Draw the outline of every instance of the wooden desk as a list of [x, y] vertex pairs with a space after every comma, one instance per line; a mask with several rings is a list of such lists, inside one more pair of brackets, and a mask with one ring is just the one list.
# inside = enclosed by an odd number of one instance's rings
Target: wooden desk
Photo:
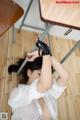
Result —
[[39, 0], [40, 14], [42, 21], [49, 23], [58, 25], [67, 27], [75, 29], [80, 30], [80, 2], [79, 4], [77, 3], [73, 4], [75, 3], [71, 4], [57, 3], [55, 2], [57, 1], [61, 1], [59, 0]]

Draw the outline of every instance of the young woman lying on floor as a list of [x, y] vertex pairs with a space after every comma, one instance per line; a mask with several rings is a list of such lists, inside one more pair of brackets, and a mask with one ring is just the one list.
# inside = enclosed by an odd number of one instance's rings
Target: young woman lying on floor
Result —
[[[59, 98], [64, 91], [65, 90], [67, 81], [69, 77], [68, 73], [67, 73], [62, 64], [58, 62], [54, 56], [54, 55], [52, 56], [49, 48], [46, 44], [40, 41], [37, 41], [36, 46], [41, 48], [41, 49], [27, 54], [27, 57], [25, 58], [21, 58], [16, 64], [12, 65], [9, 66], [8, 71], [11, 75], [12, 72], [18, 73], [17, 72], [22, 64], [23, 64], [24, 60], [27, 59], [28, 62], [26, 64], [23, 68], [18, 76], [20, 82], [19, 83], [18, 87], [14, 88], [10, 95], [8, 102], [9, 106], [12, 108], [12, 112], [13, 114], [11, 120], [53, 120], [54, 117], [55, 119], [55, 114], [57, 113], [51, 113], [48, 108], [43, 98], [47, 98], [51, 100], [52, 107], [52, 111], [56, 111], [54, 109], [54, 105], [53, 100]], [[52, 76], [53, 70], [53, 69], [58, 73], [58, 77], [54, 77], [54, 73]]]

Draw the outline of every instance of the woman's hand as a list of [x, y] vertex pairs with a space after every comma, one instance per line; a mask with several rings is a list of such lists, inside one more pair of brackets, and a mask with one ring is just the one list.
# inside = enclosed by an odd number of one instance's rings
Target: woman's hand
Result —
[[34, 61], [34, 58], [35, 60], [38, 56], [39, 58], [38, 50], [34, 51], [30, 53], [27, 53], [27, 60], [30, 61]]
[[[41, 41], [38, 39], [37, 43], [36, 41], [36, 46], [40, 49], [38, 50], [42, 50], [42, 55], [51, 55], [52, 56], [51, 50], [50, 50], [49, 46], [45, 43]], [[40, 54], [40, 53], [39, 52], [39, 54]]]

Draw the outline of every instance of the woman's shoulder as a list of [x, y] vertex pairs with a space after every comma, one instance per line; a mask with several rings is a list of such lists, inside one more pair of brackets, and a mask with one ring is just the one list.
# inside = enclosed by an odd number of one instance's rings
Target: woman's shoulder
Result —
[[12, 89], [11, 94], [13, 95], [18, 93], [28, 88], [28, 86], [23, 84], [18, 84], [17, 86]]
[[13, 88], [12, 93], [15, 92], [23, 90], [27, 89], [26, 90], [30, 88], [32, 87], [30, 86], [34, 86], [32, 85], [36, 84], [37, 81], [35, 80], [30, 84], [19, 84], [15, 87]]
[[24, 91], [25, 92], [26, 90], [26, 93], [33, 89], [37, 81], [38, 80], [34, 80], [32, 83], [27, 85], [28, 84], [19, 84], [15, 87], [13, 88], [10, 94], [14, 96], [16, 94], [22, 93]]

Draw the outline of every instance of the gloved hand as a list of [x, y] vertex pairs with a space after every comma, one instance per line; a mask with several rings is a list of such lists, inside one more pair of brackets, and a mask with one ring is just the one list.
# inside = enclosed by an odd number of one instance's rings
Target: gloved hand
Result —
[[40, 48], [42, 51], [42, 55], [51, 55], [52, 56], [51, 50], [50, 50], [49, 46], [45, 43], [39, 40], [38, 40], [36, 44], [36, 45], [39, 49], [39, 56], [40, 54]]

